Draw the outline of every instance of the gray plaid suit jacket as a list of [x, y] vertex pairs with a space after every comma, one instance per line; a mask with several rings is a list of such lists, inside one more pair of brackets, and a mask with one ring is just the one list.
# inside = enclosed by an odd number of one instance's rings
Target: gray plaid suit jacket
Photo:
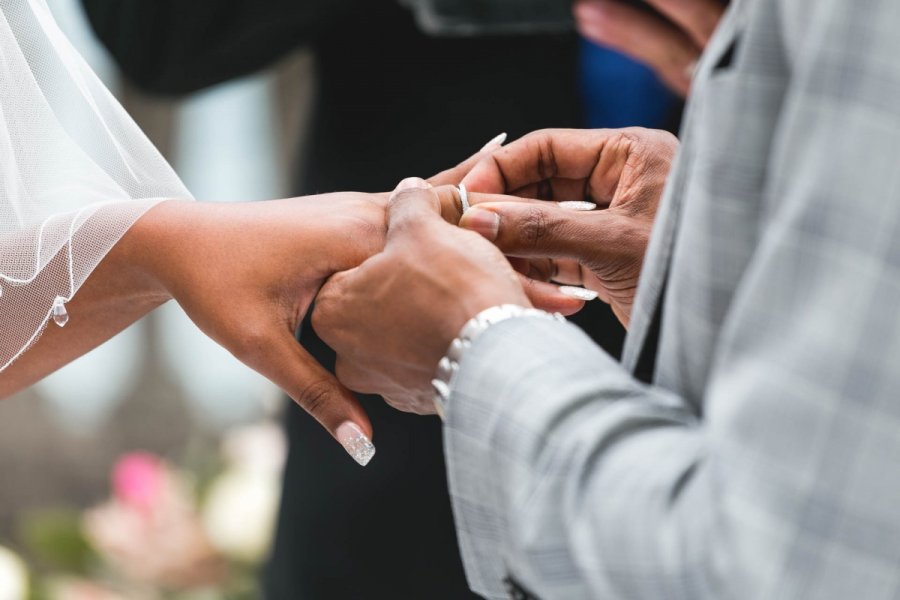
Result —
[[[522, 317], [489, 328], [465, 356], [449, 404], [445, 441], [453, 503], [465, 565], [472, 588], [489, 598], [507, 597], [502, 581], [509, 576], [542, 599], [900, 599], [900, 2], [893, 0], [740, 0], [733, 4], [701, 63], [682, 138], [684, 143], [660, 210], [645, 264], [623, 363], [615, 362], [570, 325]], [[655, 374], [650, 385], [639, 382], [633, 372], [658, 303], [663, 303]]]

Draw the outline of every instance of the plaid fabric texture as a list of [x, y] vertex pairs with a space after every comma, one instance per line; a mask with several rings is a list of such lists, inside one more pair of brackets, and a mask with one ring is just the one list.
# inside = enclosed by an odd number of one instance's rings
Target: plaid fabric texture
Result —
[[[900, 598], [900, 3], [892, 0], [740, 0], [733, 4], [701, 63], [682, 138], [682, 148], [654, 229], [623, 363], [610, 359], [573, 326], [524, 318], [501, 323], [482, 335], [465, 358], [449, 406], [445, 441], [453, 502], [465, 564], [473, 588], [490, 599], [508, 597], [503, 582], [510, 577], [541, 599], [883, 599]], [[651, 386], [639, 383], [632, 373], [664, 284], [666, 289], [656, 372]]]

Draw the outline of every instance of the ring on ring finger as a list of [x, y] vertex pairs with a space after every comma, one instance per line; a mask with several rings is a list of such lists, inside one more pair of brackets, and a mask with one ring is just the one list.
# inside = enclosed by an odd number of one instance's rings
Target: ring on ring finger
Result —
[[460, 183], [458, 187], [459, 194], [461, 206], [461, 214], [465, 214], [470, 208], [468, 196], [468, 192], [464, 184]]

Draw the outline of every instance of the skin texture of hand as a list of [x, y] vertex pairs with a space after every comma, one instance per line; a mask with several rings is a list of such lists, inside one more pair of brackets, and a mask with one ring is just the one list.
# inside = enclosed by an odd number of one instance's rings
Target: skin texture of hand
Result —
[[576, 0], [574, 11], [579, 30], [584, 37], [597, 43], [617, 50], [651, 67], [670, 88], [684, 97], [688, 94], [694, 68], [724, 12], [724, 5], [718, 0], [646, 0], [649, 6], [656, 9], [657, 14], [625, 4], [618, 0]]
[[329, 196], [243, 204], [174, 204], [161, 206], [152, 231], [146, 222], [139, 222], [137, 233], [157, 242], [158, 252], [135, 255], [133, 259], [154, 276], [201, 330], [246, 364], [275, 383], [334, 434], [345, 421], [354, 422], [371, 438], [371, 425], [355, 399], [297, 343], [294, 335], [323, 281], [333, 273], [352, 268], [382, 249], [384, 236], [384, 199], [364, 194], [337, 194]]
[[[467, 176], [463, 182], [471, 189], [489, 193], [506, 193], [539, 200], [527, 202], [480, 203], [463, 216], [459, 226], [476, 231], [495, 244], [508, 256], [520, 259], [516, 267], [534, 279], [550, 280], [569, 285], [582, 285], [597, 292], [613, 309], [618, 318], [627, 326], [653, 221], [678, 144], [676, 137], [662, 131], [631, 128], [620, 130], [546, 130], [530, 134], [485, 158]], [[597, 211], [576, 211], [545, 200], [594, 202], [599, 206]]]
[[532, 306], [520, 280], [500, 250], [476, 234], [451, 225], [442, 216], [441, 190], [428, 188], [411, 186], [416, 182], [405, 181], [390, 201], [385, 251], [368, 260], [359, 267], [333, 276], [320, 292], [313, 315], [313, 326], [321, 338], [338, 353], [336, 373], [343, 384], [356, 391], [381, 394], [396, 409], [422, 414], [434, 414], [430, 383], [440, 359], [466, 322], [484, 309], [501, 304]]

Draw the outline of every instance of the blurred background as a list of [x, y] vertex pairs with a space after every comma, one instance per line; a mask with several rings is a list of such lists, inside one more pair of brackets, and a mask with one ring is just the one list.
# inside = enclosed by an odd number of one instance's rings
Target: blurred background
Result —
[[[111, 341], [22, 394], [0, 403], [0, 545], [13, 549], [31, 563], [32, 572], [71, 570], [84, 560], [76, 546], [70, 556], [47, 556], [59, 553], [45, 546], [78, 545], [76, 531], [86, 509], [101, 504], [121, 490], [113, 489], [112, 471], [124, 456], [125, 468], [138, 464], [135, 473], [152, 481], [160, 475], [152, 468], [153, 459], [142, 470], [140, 456], [161, 457], [166, 469], [180, 471], [201, 496], [236, 458], [222, 448], [248, 432], [268, 440], [255, 445], [270, 451], [271, 457], [252, 457], [266, 469], [283, 459], [280, 426], [247, 427], [248, 425], [276, 423], [283, 397], [268, 383], [197, 331], [173, 303], [154, 313]], [[288, 196], [288, 166], [297, 164], [296, 141], [299, 140], [313, 83], [310, 58], [301, 52], [282, 60], [273, 69], [213, 88], [180, 101], [151, 99], [134, 91], [118, 75], [111, 61], [95, 39], [78, 0], [51, 0], [49, 4], [63, 29], [112, 91], [173, 165], [198, 200], [236, 201]], [[275, 511], [277, 497], [257, 509]], [[139, 456], [129, 463], [135, 449], [151, 454]], [[0, 600], [8, 600], [0, 583]]]

